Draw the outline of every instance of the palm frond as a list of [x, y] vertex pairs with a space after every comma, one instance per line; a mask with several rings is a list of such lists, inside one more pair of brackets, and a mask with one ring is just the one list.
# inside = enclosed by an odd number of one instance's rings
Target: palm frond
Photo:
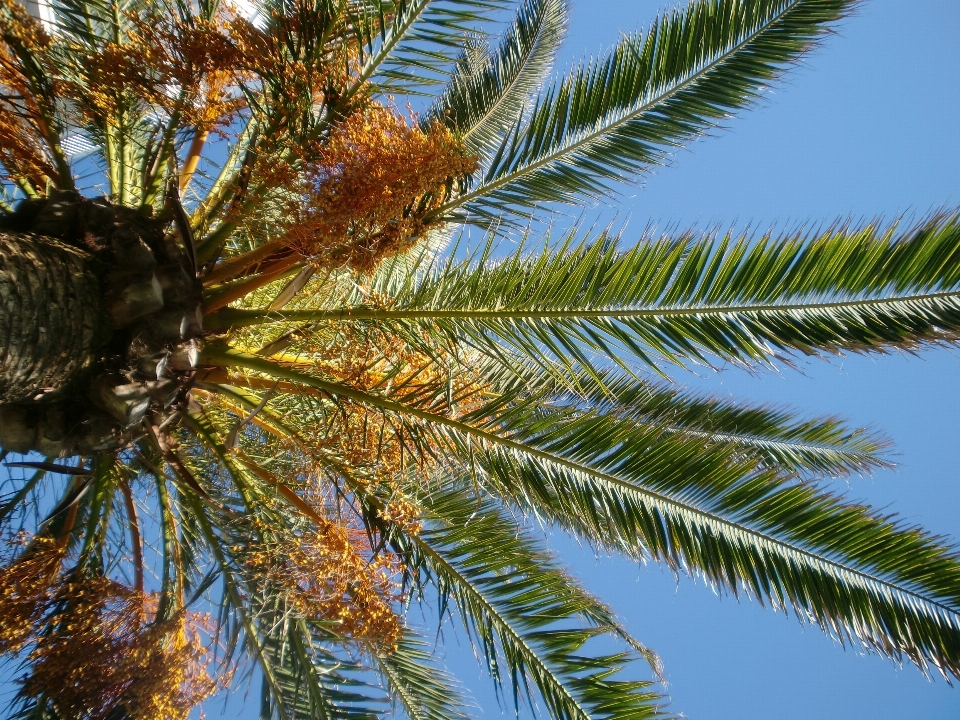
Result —
[[[370, 669], [356, 659], [335, 632], [336, 623], [307, 619], [286, 604], [283, 594], [264, 592], [262, 581], [251, 568], [246, 553], [263, 544], [263, 536], [247, 520], [263, 513], [277, 512], [268, 501], [247, 483], [237, 482], [240, 497], [220, 496], [216, 499], [224, 504], [243, 504], [246, 514], [229, 517], [221, 513], [212, 514], [202, 507], [195, 496], [186, 495], [197, 525], [214, 559], [224, 586], [221, 614], [226, 620], [228, 655], [242, 642], [249, 655], [256, 660], [262, 679], [261, 706], [266, 715], [287, 719], [306, 717], [328, 720], [373, 720], [381, 716], [386, 704], [379, 687], [369, 682], [373, 677]], [[276, 520], [284, 527], [303, 525], [304, 519], [288, 512], [286, 517]], [[218, 473], [202, 474], [211, 492], [216, 493], [219, 488], [211, 481]], [[200, 456], [199, 461], [210, 464], [210, 459]], [[235, 477], [240, 473], [226, 466]]]
[[559, 403], [624, 419], [667, 432], [698, 438], [710, 446], [725, 445], [755, 458], [770, 468], [807, 477], [864, 474], [891, 464], [883, 455], [890, 445], [889, 440], [866, 428], [851, 428], [837, 418], [802, 419], [788, 409], [732, 402], [653, 381], [641, 380], [629, 373], [612, 371], [601, 373], [599, 379], [587, 373], [580, 373], [571, 378], [575, 391], [563, 389]]
[[960, 641], [960, 599], [957, 595], [960, 559], [942, 540], [807, 484], [789, 480], [740, 460], [724, 447], [705, 447], [702, 441], [674, 436], [651, 438], [649, 432], [617, 421], [588, 415], [573, 419], [517, 412], [505, 429], [510, 439], [485, 437], [485, 448], [477, 448], [477, 437], [462, 430], [451, 441], [462, 457], [481, 469], [481, 481], [524, 508], [611, 549], [664, 561], [736, 593], [743, 591], [778, 608], [793, 608], [801, 620], [811, 619], [840, 640], [849, 639], [898, 660], [905, 655], [923, 669], [931, 664], [947, 675], [960, 672], [955, 660]]
[[[235, 653], [241, 646], [258, 665], [263, 679], [264, 691], [268, 696], [283, 697], [283, 689], [267, 645], [262, 642], [252, 608], [246, 602], [250, 589], [245, 581], [242, 563], [238, 563], [230, 551], [231, 541], [236, 539], [233, 530], [223, 522], [224, 518], [210, 515], [195, 496], [187, 495], [184, 500], [191, 510], [199, 531], [203, 536], [222, 583], [218, 629], [221, 641], [226, 647], [223, 665], [228, 667]], [[279, 704], [273, 708], [280, 720], [292, 720], [285, 704]]]
[[531, 97], [549, 71], [565, 33], [568, 8], [565, 0], [528, 0], [519, 9], [514, 23], [492, 55], [483, 54], [473, 62], [465, 63], [460, 71], [453, 77], [432, 111], [424, 117], [426, 121], [441, 120], [455, 130], [469, 152], [483, 155], [500, 143], [504, 134], [521, 116]]
[[[837, 418], [804, 418], [789, 409], [753, 405], [713, 397], [632, 373], [618, 370], [591, 371], [558, 363], [545, 369], [542, 364], [505, 353], [501, 358], [471, 357], [468, 364], [476, 380], [488, 390], [478, 412], [499, 417], [517, 403], [527, 407], [539, 402], [546, 410], [603, 415], [648, 428], [653, 432], [695, 438], [711, 447], [723, 446], [736, 456], [750, 458], [789, 477], [838, 477], [854, 474], [866, 474], [892, 465], [886, 455], [891, 441], [869, 428], [854, 428]], [[476, 396], [462, 401], [477, 403]]]
[[395, 415], [411, 434], [426, 432], [468, 467], [479, 468], [478, 480], [494, 493], [608, 548], [641, 557], [651, 557], [698, 574], [735, 593], [742, 590], [777, 607], [792, 607], [801, 619], [809, 618], [840, 639], [849, 639], [896, 659], [906, 656], [922, 668], [933, 665], [946, 675], [960, 676], [960, 558], [943, 540], [852, 503], [837, 495], [759, 467], [755, 459], [739, 457], [734, 447], [705, 447], [701, 438], [665, 434], [609, 416], [546, 411], [534, 402], [488, 417], [482, 408], [462, 420], [440, 415], [243, 354], [210, 352], [210, 359], [282, 377], [331, 396], [350, 399]]
[[661, 362], [707, 364], [717, 359], [747, 366], [791, 361], [795, 356], [909, 349], [954, 340], [960, 328], [960, 214], [937, 215], [903, 231], [898, 225], [837, 226], [816, 234], [803, 230], [780, 237], [685, 235], [678, 238], [642, 239], [632, 250], [620, 251], [616, 239], [605, 236], [594, 242], [569, 243], [531, 256], [516, 255], [500, 263], [451, 262], [419, 282], [406, 282], [390, 307], [351, 307], [340, 310], [265, 313], [257, 310], [226, 310], [213, 322], [225, 326], [249, 323], [333, 320], [369, 321], [439, 330], [492, 356], [501, 355], [504, 345], [546, 367], [563, 358], [568, 366], [599, 367], [589, 351], [621, 364], [631, 355], [656, 370]]
[[651, 690], [650, 681], [618, 678], [617, 674], [637, 658], [630, 649], [611, 654], [592, 653], [583, 646], [603, 634], [618, 635], [609, 610], [582, 590], [535, 540], [491, 502], [446, 482], [424, 498], [426, 527], [420, 534], [403, 537], [398, 549], [411, 558], [411, 566], [429, 573], [442, 595], [453, 599], [495, 681], [502, 684], [509, 677], [516, 706], [524, 699], [535, 701], [530, 691], [535, 688], [551, 717], [561, 720], [633, 717], [638, 719], [662, 717], [660, 696]]
[[269, 685], [264, 686], [267, 694], [262, 706], [273, 709], [282, 705], [290, 717], [321, 718], [325, 720], [379, 720], [388, 705], [377, 687], [365, 682], [362, 678], [369, 673], [369, 668], [349, 656], [342, 647], [336, 652], [337, 637], [321, 624], [282, 614], [260, 613], [260, 627], [264, 630], [261, 642], [265, 649], [265, 655], [273, 666], [279, 694]]
[[437, 666], [429, 645], [411, 630], [407, 629], [397, 648], [390, 652], [377, 654], [375, 659], [379, 670], [396, 705], [401, 707], [409, 720], [465, 720], [469, 717], [461, 693], [452, 676]]
[[[99, 88], [97, 71], [89, 59], [101, 55], [110, 43], [122, 44], [133, 25], [132, 17], [145, 8], [133, 0], [112, 3], [101, 0], [54, 0], [51, 4], [59, 42], [52, 47], [61, 81], [65, 79], [87, 92], [75, 92], [73, 100], [65, 102], [66, 123], [74, 133], [80, 132], [104, 162], [111, 196], [123, 203], [144, 201], [145, 185], [152, 185], [154, 193], [165, 171], [150, 173], [150, 166], [160, 153], [167, 157], [172, 152], [176, 123], [171, 123], [168, 114], [149, 106], [129, 92], [109, 111], [97, 104]], [[194, 20], [189, 14], [184, 19]]]
[[133, 0], [125, 0], [115, 3], [107, 2], [103, 0], [52, 0], [51, 4], [56, 29], [58, 33], [90, 48], [95, 48], [105, 40], [113, 40], [125, 29], [129, 29], [129, 13], [138, 8], [138, 3]]
[[357, 90], [368, 80], [379, 92], [418, 94], [440, 82], [446, 82], [462, 48], [464, 38], [475, 35], [489, 22], [489, 16], [511, 5], [508, 0], [377, 0], [371, 4], [377, 11], [365, 42], [366, 52], [362, 58], [358, 78], [354, 85]]
[[[413, 720], [467, 719], [470, 709], [423, 639], [400, 623], [400, 601], [457, 616], [502, 696], [561, 720], [661, 718], [666, 711], [641, 659], [662, 679], [657, 658], [562, 567], [532, 526], [559, 528], [594, 546], [698, 576], [717, 589], [790, 612], [845, 642], [960, 679], [960, 552], [946, 541], [831, 490], [819, 476], [864, 473], [886, 465], [886, 440], [870, 430], [682, 391], [654, 377], [671, 365], [734, 363], [751, 368], [835, 353], [907, 350], [960, 339], [960, 212], [930, 216], [909, 229], [903, 221], [772, 233], [645, 235], [629, 250], [611, 232], [578, 240], [580, 231], [501, 260], [495, 244], [443, 250], [459, 223], [518, 225], [547, 204], [598, 200], [743, 108], [857, 5], [859, 0], [692, 0], [541, 92], [565, 30], [568, 0], [524, 0], [493, 51], [490, 43], [513, 0], [254, 0], [253, 26], [211, 0], [51, 0], [57, 32], [50, 42], [16, 5], [0, 5], [0, 28], [11, 80], [0, 101], [12, 113], [15, 146], [0, 193], [10, 232], [40, 232], [30, 218], [98, 217], [82, 235], [110, 305], [145, 288], [164, 305], [119, 328], [105, 328], [81, 380], [3, 412], [1, 434], [52, 455], [85, 452], [77, 465], [25, 457], [7, 465], [38, 472], [12, 481], [0, 509], [3, 535], [21, 530], [65, 550], [56, 574], [86, 573], [146, 599], [134, 627], [182, 619], [182, 636], [203, 625], [191, 607], [219, 608], [215, 637], [197, 666], [220, 659], [227, 674], [247, 654], [262, 677], [262, 717], [370, 720], [401, 713]], [[378, 192], [436, 159], [438, 181], [401, 210]], [[342, 241], [366, 252], [401, 253], [360, 278], [322, 247]], [[391, 94], [421, 94], [450, 81], [418, 128], [403, 125]], [[63, 683], [56, 681], [35, 698], [21, 692], [19, 712], [46, 718]], [[81, 132], [101, 155], [70, 167], [61, 139]], [[39, 598], [29, 644], [56, 637], [58, 619]], [[110, 200], [65, 199], [75, 170], [85, 183], [110, 185]], [[346, 226], [326, 232], [327, 199], [351, 196]], [[195, 211], [186, 219], [178, 194], [194, 177]], [[210, 132], [226, 143], [199, 167]], [[136, 412], [115, 412], [113, 398], [136, 397]], [[192, 251], [181, 267], [178, 241]], [[23, 645], [28, 669], [39, 655]], [[399, 124], [375, 124], [381, 111]]]
[[577, 203], [606, 194], [611, 182], [629, 179], [652, 165], [662, 164], [671, 150], [723, 121], [730, 113], [752, 102], [764, 87], [827, 32], [828, 24], [842, 18], [856, 5], [856, 0], [699, 0], [663, 16], [644, 34], [624, 38], [607, 57], [575, 69], [568, 77], [544, 93], [532, 109], [528, 120], [518, 122], [505, 137], [478, 186], [435, 211], [437, 215], [483, 222], [492, 221], [506, 209], [520, 211], [551, 202]]

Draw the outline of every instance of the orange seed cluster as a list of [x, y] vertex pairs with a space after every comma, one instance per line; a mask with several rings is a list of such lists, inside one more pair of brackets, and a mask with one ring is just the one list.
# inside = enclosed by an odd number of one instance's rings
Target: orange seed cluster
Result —
[[77, 83], [66, 78], [61, 84], [63, 94], [75, 100], [82, 115], [90, 121], [112, 117], [124, 108], [129, 109], [141, 104], [179, 114], [182, 124], [203, 131], [226, 125], [245, 103], [236, 89], [245, 76], [240, 67], [242, 58], [231, 36], [232, 24], [240, 22], [222, 10], [213, 21], [195, 18], [188, 24], [166, 14], [128, 15], [128, 25], [121, 42], [102, 41], [97, 47], [82, 49], [83, 62], [76, 74], [82, 81]]
[[399, 113], [388, 107], [372, 105], [364, 111], [355, 113], [333, 128], [328, 139], [312, 148], [307, 165], [306, 201], [295, 224], [287, 231], [290, 242], [325, 267], [345, 266], [361, 272], [370, 272], [384, 259], [404, 251], [414, 243], [423, 227], [423, 216], [448, 198], [455, 181], [476, 169], [476, 158], [466, 156], [450, 130], [438, 123], [423, 129], [405, 120]]
[[[35, 538], [32, 547], [28, 547], [20, 556], [0, 567], [0, 653], [17, 653], [32, 640], [40, 621], [54, 598], [58, 579], [65, 553], [59, 545], [50, 538]], [[10, 544], [12, 548], [22, 545], [22, 541]]]
[[43, 57], [51, 46], [51, 39], [38, 21], [33, 18], [17, 0], [0, 0], [0, 161], [8, 177], [22, 177], [33, 186], [43, 188], [47, 178], [54, 175], [48, 124], [53, 105], [44, 98], [46, 88], [38, 87], [37, 82], [25, 69], [20, 57], [23, 52]]
[[58, 587], [57, 604], [50, 619], [57, 631], [37, 638], [30, 654], [31, 673], [23, 682], [26, 695], [49, 697], [60, 716], [103, 720], [122, 708], [127, 716], [152, 720], [185, 720], [193, 707], [213, 694], [220, 684], [207, 673], [211, 658], [204, 637], [207, 622], [204, 616], [183, 611], [166, 620], [147, 622], [156, 605], [156, 597], [145, 596], [102, 576], [80, 580], [66, 581]]
[[[479, 396], [479, 387], [472, 385], [466, 373], [453, 373], [443, 365], [442, 354], [438, 349], [435, 357], [429, 357], [396, 335], [381, 329], [372, 329], [362, 332], [350, 327], [340, 327], [335, 340], [308, 337], [299, 347], [302, 366], [355, 389], [387, 395], [390, 399], [438, 414], [460, 414], [472, 408]], [[316, 432], [305, 436], [311, 443], [339, 454], [345, 464], [354, 471], [357, 478], [367, 477], [369, 482], [390, 484], [412, 464], [422, 471], [430, 458], [405, 451], [404, 440], [387, 415], [377, 409], [343, 398], [336, 414], [325, 427], [319, 424], [304, 430]]]
[[389, 553], [381, 553], [371, 559], [363, 532], [332, 521], [328, 521], [301, 535], [284, 535], [249, 554], [248, 563], [260, 571], [263, 581], [271, 588], [281, 588], [291, 604], [305, 617], [335, 622], [334, 632], [349, 639], [368, 642], [381, 651], [389, 651], [396, 647], [402, 632], [402, 624], [390, 604], [399, 600], [399, 587], [393, 579], [399, 570], [399, 562]]
[[0, 653], [18, 653], [26, 650], [30, 673], [20, 681], [27, 697], [48, 697], [60, 716], [103, 720], [123, 708], [127, 716], [151, 720], [185, 720], [193, 707], [208, 697], [225, 681], [213, 681], [207, 669], [212, 659], [207, 640], [210, 636], [207, 618], [199, 614], [182, 611], [165, 620], [156, 619], [157, 596], [143, 594], [103, 576], [81, 577], [63, 568], [66, 553], [61, 544], [48, 537], [39, 536], [10, 543], [9, 553], [20, 552], [0, 567]]

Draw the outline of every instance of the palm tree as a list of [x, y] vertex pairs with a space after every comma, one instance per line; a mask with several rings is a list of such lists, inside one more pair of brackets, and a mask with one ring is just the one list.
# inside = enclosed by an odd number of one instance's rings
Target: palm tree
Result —
[[[537, 235], [538, 223], [554, 208], [607, 198], [613, 183], [642, 173], [752, 99], [857, 4], [851, 0], [696, 0], [555, 82], [546, 79], [565, 26], [565, 0], [525, 0], [495, 43], [486, 41], [507, 0], [270, 0], [246, 16], [218, 3], [58, 0], [46, 28], [10, 0], [0, 0], [0, 160], [3, 170], [0, 440], [13, 480], [0, 517], [10, 538], [0, 586], [0, 648], [23, 665], [17, 715], [43, 717], [179, 717], [225, 682], [243, 655], [259, 669], [264, 717], [372, 717], [397, 705], [412, 719], [467, 717], [464, 701], [402, 612], [416, 602], [459, 618], [497, 684], [559, 718], [660, 717], [665, 702], [635, 662], [657, 658], [622, 628], [612, 611], [568, 576], [527, 520], [563, 529], [598, 547], [661, 563], [786, 610], [864, 648], [960, 678], [960, 556], [943, 541], [827, 491], [815, 480], [884, 466], [884, 441], [867, 431], [684, 392], [662, 379], [671, 367], [725, 362], [755, 367], [833, 353], [884, 351], [953, 341], [960, 327], [960, 214], [938, 214], [913, 227], [844, 224], [780, 236], [644, 235], [627, 247], [613, 231]], [[399, 111], [395, 97], [432, 98], [420, 116]], [[471, 248], [456, 231], [478, 226], [488, 239]], [[517, 253], [496, 252], [504, 234], [521, 238]]]

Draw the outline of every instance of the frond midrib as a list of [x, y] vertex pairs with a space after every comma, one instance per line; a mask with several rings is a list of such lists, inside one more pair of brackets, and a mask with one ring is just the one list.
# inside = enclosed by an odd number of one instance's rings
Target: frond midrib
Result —
[[785, 6], [783, 10], [731, 48], [725, 53], [703, 67], [662, 95], [615, 120], [609, 125], [604, 125], [601, 129], [591, 132], [577, 140], [524, 167], [521, 172], [512, 172], [442, 205], [430, 213], [428, 217], [442, 217], [444, 213], [461, 206], [473, 199], [487, 194], [517, 179], [533, 172], [565, 155], [574, 152], [581, 147], [590, 143], [669, 99], [699, 79], [747, 45], [804, 0], [794, 0], [790, 4]]
[[[409, 21], [405, 23], [395, 33], [393, 27], [377, 51], [364, 66], [363, 70], [359, 73], [357, 78], [344, 94], [344, 97], [350, 97], [358, 91], [390, 54], [394, 48], [403, 38], [407, 32], [433, 0], [419, 0], [419, 4], [409, 14]], [[392, 40], [389, 44], [386, 40]]]
[[472, 426], [454, 419], [434, 414], [342, 385], [317, 378], [273, 363], [268, 360], [242, 353], [230, 352], [205, 351], [213, 359], [221, 357], [228, 362], [314, 387], [335, 396], [339, 395], [355, 401], [450, 428], [485, 441], [493, 445], [504, 447], [563, 466], [576, 472], [595, 477], [625, 490], [699, 517], [709, 524], [718, 524], [757, 539], [759, 544], [782, 548], [828, 566], [841, 574], [852, 575], [889, 590], [909, 596], [927, 608], [936, 608], [946, 614], [960, 618], [960, 611], [944, 603], [926, 596], [917, 591], [857, 568], [852, 568], [814, 551], [779, 538], [772, 537], [739, 522], [720, 516], [664, 494], [635, 484], [602, 471]]
[[378, 665], [381, 671], [388, 676], [391, 681], [391, 688], [400, 698], [403, 704], [405, 710], [411, 720], [422, 720], [424, 717], [418, 704], [414, 698], [410, 697], [407, 687], [407, 683], [395, 672], [393, 667], [387, 662], [385, 662], [377, 655]]
[[666, 432], [689, 436], [707, 438], [716, 438], [733, 442], [740, 441], [750, 445], [804, 450], [814, 452], [834, 452], [849, 455], [860, 455], [865, 453], [845, 449], [841, 446], [824, 443], [818, 443], [796, 440], [772, 439], [755, 433], [737, 433], [726, 431], [716, 431], [696, 429], [676, 425], [659, 426]]
[[891, 297], [867, 298], [809, 303], [793, 303], [753, 305], [711, 305], [680, 307], [639, 307], [591, 309], [577, 308], [550, 310], [526, 309], [515, 310], [507, 309], [405, 309], [395, 310], [360, 307], [321, 311], [269, 311], [265, 309], [251, 310], [229, 308], [221, 312], [227, 324], [232, 320], [240, 322], [245, 318], [255, 319], [259, 322], [293, 322], [331, 320], [338, 321], [359, 320], [446, 319], [563, 319], [662, 317], [677, 317], [810, 311], [815, 311], [876, 306], [886, 306], [943, 300], [960, 299], [960, 290]]
[[[518, 70], [513, 76], [509, 84], [505, 86], [494, 104], [481, 117], [477, 119], [469, 130], [462, 134], [461, 139], [464, 141], [468, 140], [474, 133], [478, 131], [486, 120], [497, 111], [497, 109], [503, 105], [513, 89], [519, 84], [527, 63], [544, 41], [542, 31], [537, 33], [537, 38], [535, 42], [530, 45], [528, 51], [524, 53], [523, 60], [519, 62]], [[540, 18], [541, 27], [546, 23], [546, 19]]]
[[[536, 666], [549, 677], [557, 679], [554, 673], [539, 655], [500, 613], [474, 584], [417, 534], [410, 537], [422, 551], [444, 567], [445, 571], [454, 576], [462, 583], [461, 587], [466, 587], [472, 595], [492, 617], [496, 618], [501, 628], [501, 632], [505, 632], [523, 649], [527, 662]], [[584, 710], [577, 700], [570, 692], [564, 683], [557, 680], [555, 684], [576, 708], [583, 720], [591, 720], [590, 714]]]

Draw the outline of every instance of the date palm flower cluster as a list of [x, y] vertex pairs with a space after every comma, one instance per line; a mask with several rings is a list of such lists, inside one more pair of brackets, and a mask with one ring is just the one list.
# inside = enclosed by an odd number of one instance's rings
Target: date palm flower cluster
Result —
[[[776, 235], [701, 233], [539, 232], [552, 211], [611, 198], [613, 187], [667, 161], [674, 150], [743, 109], [859, 4], [854, 0], [691, 0], [620, 40], [606, 54], [550, 79], [569, 13], [567, 0], [262, 0], [239, 7], [215, 0], [52, 0], [38, 19], [14, 0], [0, 0], [0, 434], [6, 470], [0, 520], [7, 543], [0, 571], [0, 648], [19, 687], [12, 718], [185, 718], [195, 704], [250, 672], [260, 679], [262, 717], [359, 719], [399, 712], [414, 720], [469, 718], [469, 706], [409, 613], [416, 606], [460, 624], [504, 696], [561, 720], [668, 717], [656, 657], [562, 567], [535, 529], [558, 528], [597, 548], [692, 574], [718, 589], [786, 611], [846, 643], [960, 679], [960, 553], [941, 539], [836, 494], [822, 480], [886, 466], [884, 439], [869, 431], [685, 391], [669, 380], [670, 367], [788, 364], [803, 356], [900, 350], [954, 342], [960, 331], [960, 213], [940, 213], [914, 226], [844, 223]], [[511, 255], [496, 249], [503, 237], [520, 240]]]
[[[4, 653], [17, 653], [30, 646], [29, 659], [34, 669], [22, 689], [27, 697], [49, 696], [57, 716], [107, 718], [120, 707], [134, 717], [183, 717], [192, 707], [215, 691], [217, 683], [206, 670], [211, 660], [203, 633], [211, 633], [210, 620], [183, 609], [163, 617], [157, 594], [144, 595], [102, 575], [88, 577], [63, 571], [67, 542], [40, 536], [27, 543], [22, 537], [8, 544], [7, 561], [0, 572], [2, 608], [0, 612], [0, 647]], [[56, 632], [41, 632], [48, 624], [56, 628]]]

